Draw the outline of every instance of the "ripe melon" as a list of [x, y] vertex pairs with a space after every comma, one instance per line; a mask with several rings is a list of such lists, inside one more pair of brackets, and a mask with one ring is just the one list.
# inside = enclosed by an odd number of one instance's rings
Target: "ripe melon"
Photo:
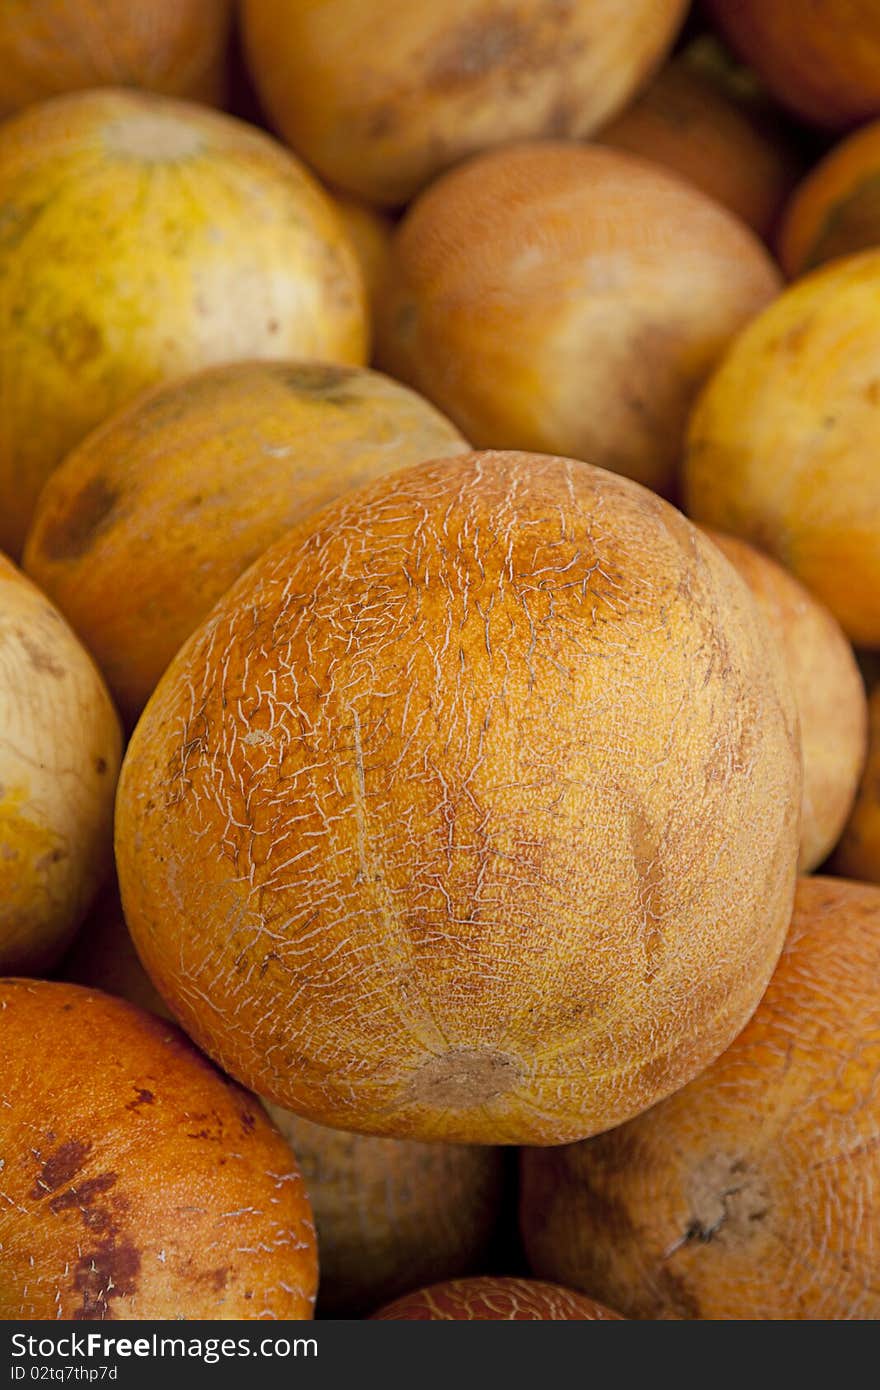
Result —
[[389, 1300], [421, 1284], [469, 1272], [485, 1262], [500, 1212], [504, 1175], [501, 1151], [493, 1147], [415, 1142], [358, 1135], [315, 1124], [271, 1104], [267, 1110], [296, 1155], [311, 1201], [319, 1243], [321, 1264], [319, 1315], [341, 1317], [361, 1316]]
[[225, 86], [225, 63], [233, 0], [94, 0], [4, 0], [0, 8], [0, 117], [60, 93], [106, 86], [131, 86], [196, 100], [219, 102]]
[[388, 271], [393, 223], [388, 215], [358, 199], [336, 192], [334, 196], [336, 206], [359, 263], [369, 303], [375, 314], [384, 292]]
[[386, 289], [376, 326], [378, 363], [434, 401], [478, 447], [522, 449], [570, 455], [631, 477], [666, 494], [674, 490], [687, 416], [695, 396], [735, 334], [774, 297], [780, 283], [777, 270], [755, 235], [728, 211], [665, 169], [614, 149], [535, 141], [474, 158], [441, 178], [413, 204], [394, 235]]
[[612, 1304], [628, 1317], [724, 1320], [875, 1320], [880, 1314], [880, 1291], [876, 1278], [880, 1212], [873, 1201], [880, 1182], [880, 1093], [877, 1086], [880, 1007], [880, 887], [818, 877], [800, 880], [791, 929], [777, 970], [751, 1022], [718, 1061], [684, 1089], [627, 1125], [580, 1145], [524, 1153], [521, 1203], [523, 1235], [533, 1270]]
[[374, 1317], [383, 1320], [617, 1320], [620, 1316], [591, 1299], [555, 1285], [521, 1278], [484, 1277], [437, 1284], [406, 1295], [380, 1310]]
[[780, 562], [831, 610], [856, 646], [880, 647], [880, 249], [832, 263], [791, 286], [739, 335], [700, 397], [690, 421], [683, 477], [686, 508], [697, 521], [750, 542]]
[[408, 468], [338, 500], [289, 533], [247, 572], [173, 661], [143, 715], [127, 752], [117, 803], [116, 850], [125, 913], [143, 961], [172, 1010], [209, 1054], [260, 1094], [319, 1123], [392, 1137], [466, 1142], [557, 1143], [617, 1124], [690, 1080], [734, 1038], [758, 1002], [782, 945], [794, 888], [801, 786], [799, 735], [792, 694], [747, 589], [717, 549], [668, 504], [626, 479], [572, 460], [515, 453], [476, 453]]
[[103, 90], [58, 97], [0, 124], [0, 391], [0, 546], [19, 556], [39, 491], [50, 472], [89, 431], [146, 387], [214, 363], [247, 358], [317, 358], [346, 363], [362, 363], [367, 351], [366, 311], [359, 267], [331, 201], [301, 165], [270, 137], [214, 110], [142, 92]]
[[745, 61], [755, 68], [774, 96], [798, 115], [822, 128], [843, 129], [880, 113], [880, 11], [875, 0], [812, 0], [806, 5], [786, 0], [706, 0], [708, 11], [720, 32]]
[[868, 723], [865, 687], [852, 648], [832, 614], [780, 565], [743, 541], [715, 532], [706, 532], [747, 583], [769, 627], [771, 640], [778, 647], [790, 676], [798, 708], [804, 765], [800, 863], [801, 873], [810, 872], [823, 862], [837, 843], [853, 805], [867, 749]]
[[99, 992], [67, 984], [8, 979], [0, 982], [0, 1152], [4, 1161], [0, 1177], [0, 1318], [8, 1320], [243, 1319], [310, 1318], [317, 1284], [317, 1258], [309, 1204], [291, 1150], [252, 1097], [217, 1072], [172, 1025]]
[[244, 34], [252, 75], [270, 116], [290, 145], [328, 181], [373, 203], [403, 205], [437, 173], [476, 151], [530, 136], [586, 136], [623, 105], [669, 48], [686, 7], [685, 0], [629, 0], [625, 6], [604, 0], [434, 0], [428, 5], [396, 0], [244, 0]]
[[824, 263], [880, 245], [880, 121], [873, 121], [837, 144], [811, 171], [798, 188], [789, 202], [779, 234], [778, 245], [781, 264], [788, 275], [795, 278]]
[[601, 143], [659, 163], [690, 182], [742, 219], [760, 236], [766, 239], [775, 229], [784, 205], [798, 178], [801, 161], [787, 132], [755, 93], [744, 89], [742, 69], [728, 69], [721, 48], [703, 37], [689, 46], [665, 66], [624, 111], [593, 137]]
[[[294, 1152], [309, 1195], [320, 1249], [319, 1316], [360, 1316], [417, 1285], [470, 1272], [484, 1263], [496, 1230], [507, 1177], [501, 1151], [492, 1147], [418, 1143], [358, 1135], [316, 1125], [270, 1103], [265, 1108]], [[167, 1018], [168, 1010], [140, 964], [114, 886], [106, 891], [59, 968], [63, 978], [113, 993]]]
[[123, 751], [120, 725], [106, 688], [94, 664], [56, 608], [13, 564], [0, 555], [0, 972], [42, 972], [58, 961], [81, 923], [112, 866], [112, 823], [115, 787]]
[[867, 759], [852, 811], [835, 854], [833, 863], [836, 871], [848, 876], [880, 884], [880, 684], [873, 691], [869, 702], [870, 724]]
[[468, 448], [452, 424], [413, 392], [374, 371], [325, 363], [252, 361], [216, 367], [155, 389], [94, 431], [51, 475], [39, 499], [25, 549], [24, 567], [59, 606], [101, 666], [127, 723], [134, 723], [170, 659], [237, 577], [290, 527], [352, 487], [409, 464]]

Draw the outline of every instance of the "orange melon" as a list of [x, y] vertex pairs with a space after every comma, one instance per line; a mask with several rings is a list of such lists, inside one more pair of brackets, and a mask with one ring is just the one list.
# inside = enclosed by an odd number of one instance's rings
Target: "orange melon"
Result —
[[880, 251], [869, 251], [826, 266], [790, 287], [740, 334], [701, 395], [690, 420], [683, 472], [686, 509], [697, 521], [750, 542], [788, 568], [833, 613], [855, 645], [880, 648], [880, 368]]
[[25, 548], [24, 568], [59, 606], [101, 666], [127, 723], [133, 725], [171, 658], [238, 576], [289, 528], [347, 490], [403, 466], [467, 449], [457, 430], [428, 403], [403, 386], [373, 371], [327, 363], [252, 361], [221, 366], [164, 385], [117, 414], [84, 440], [51, 475], [39, 498]]
[[684, 178], [737, 215], [764, 239], [770, 237], [800, 173], [801, 161], [787, 132], [753, 93], [743, 94], [740, 72], [726, 73], [720, 53], [699, 39], [671, 61], [619, 116], [598, 131], [595, 140], [660, 164]]
[[394, 235], [387, 287], [377, 323], [378, 362], [436, 403], [478, 447], [522, 449], [572, 456], [624, 474], [667, 494], [674, 489], [687, 416], [695, 396], [735, 334], [772, 299], [780, 284], [777, 270], [753, 233], [719, 205], [669, 172], [616, 150], [555, 142], [537, 142], [503, 149], [470, 161], [438, 180], [411, 208]]
[[143, 961], [168, 1004], [206, 1051], [261, 1095], [316, 1122], [400, 1139], [553, 1144], [616, 1124], [684, 1084], [732, 1040], [756, 1005], [780, 951], [793, 897], [801, 793], [799, 736], [792, 694], [747, 589], [720, 552], [668, 504], [624, 478], [579, 462], [535, 455], [477, 453], [407, 468], [340, 499], [288, 534], [253, 565], [176, 657], [142, 716], [126, 755], [117, 802], [116, 853], [125, 913]]
[[[294, 1152], [308, 1192], [320, 1247], [319, 1316], [358, 1316], [422, 1283], [467, 1273], [484, 1263], [498, 1223], [507, 1178], [501, 1151], [492, 1147], [418, 1143], [357, 1135], [313, 1124], [271, 1103], [265, 1108]], [[139, 962], [114, 885], [106, 891], [59, 968], [61, 977], [115, 994], [168, 1018], [168, 1009]]]
[[852, 810], [833, 860], [835, 870], [847, 876], [880, 884], [880, 684], [873, 691], [869, 702], [870, 724], [868, 751], [863, 773]]
[[400, 1298], [374, 1315], [378, 1320], [617, 1320], [619, 1316], [595, 1301], [561, 1287], [533, 1280], [497, 1277], [484, 1277], [466, 1280], [455, 1280], [418, 1290]]
[[880, 245], [880, 122], [872, 122], [837, 144], [815, 167], [796, 190], [787, 207], [778, 240], [779, 257], [784, 270], [793, 279], [824, 263]]
[[172, 1025], [99, 992], [67, 984], [7, 979], [0, 982], [0, 1048], [4, 1060], [0, 1091], [0, 1174], [1, 1318], [8, 1320], [246, 1319], [311, 1317], [317, 1280], [317, 1262], [311, 1214], [298, 1169], [287, 1145], [252, 1097], [218, 1073]]
[[798, 708], [804, 764], [800, 860], [800, 872], [810, 872], [822, 863], [837, 843], [853, 805], [867, 749], [867, 713], [865, 687], [852, 649], [835, 618], [786, 570], [745, 542], [714, 532], [707, 533], [747, 583], [769, 627], [771, 639], [781, 653], [790, 676]]
[[880, 13], [875, 0], [811, 0], [809, 5], [794, 4], [789, 0], [705, 0], [709, 14], [723, 36], [748, 65], [753, 66], [773, 94], [799, 116], [822, 128], [843, 129], [880, 113]]
[[476, 151], [530, 136], [586, 136], [623, 105], [669, 48], [686, 7], [685, 0], [630, 0], [623, 8], [614, 0], [504, 0], [435, 0], [431, 5], [392, 0], [244, 0], [243, 15], [245, 41], [254, 80], [271, 118], [291, 146], [328, 181], [371, 202], [395, 206], [406, 202], [437, 173]]
[[0, 970], [4, 972], [42, 972], [57, 962], [71, 941], [111, 869], [113, 804], [122, 751], [121, 728], [105, 685], [91, 659], [55, 607], [13, 564], [0, 555], [0, 906]]
[[0, 117], [60, 93], [106, 86], [132, 86], [190, 99], [219, 103], [225, 84], [225, 63], [233, 0], [75, 0], [5, 0], [0, 9]]
[[876, 1319], [880, 1310], [876, 1265], [880, 1212], [873, 1202], [880, 1175], [880, 1095], [876, 1084], [880, 1010], [880, 888], [841, 880], [805, 877], [799, 884], [793, 921], [779, 966], [751, 1022], [717, 1062], [682, 1090], [631, 1123], [581, 1145], [524, 1153], [520, 1214], [532, 1270], [614, 1305], [627, 1317], [726, 1320], [821, 1320]]

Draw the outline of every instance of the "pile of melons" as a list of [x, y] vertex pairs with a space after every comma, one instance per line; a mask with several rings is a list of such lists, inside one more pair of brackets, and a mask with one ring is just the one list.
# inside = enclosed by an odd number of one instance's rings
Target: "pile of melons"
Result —
[[726, 1319], [876, 1319], [880, 1312], [880, 11], [872, 4], [657, 0], [297, 0], [7, 0], [0, 21], [0, 1318]]

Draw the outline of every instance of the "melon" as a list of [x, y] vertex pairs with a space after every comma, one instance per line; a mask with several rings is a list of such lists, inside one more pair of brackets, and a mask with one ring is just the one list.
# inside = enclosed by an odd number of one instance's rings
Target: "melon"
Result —
[[506, 1277], [483, 1277], [448, 1281], [414, 1291], [389, 1304], [373, 1315], [378, 1320], [618, 1320], [620, 1316], [598, 1303], [573, 1291], [536, 1280]]
[[114, 794], [122, 755], [122, 736], [118, 717], [98, 669], [54, 605], [9, 561], [0, 556], [0, 972], [39, 973], [56, 964], [80, 926], [111, 869]]
[[472, 453], [404, 469], [339, 499], [287, 534], [243, 576], [171, 663], [129, 743], [117, 798], [116, 853], [125, 914], [143, 962], [172, 1011], [206, 1051], [257, 1093], [318, 1123], [388, 1137], [473, 1143], [557, 1143], [616, 1125], [691, 1079], [729, 1044], [757, 1005], [781, 949], [794, 889], [801, 793], [799, 729], [792, 693], [748, 589], [718, 550], [667, 503], [627, 480], [577, 461], [516, 453]]
[[7, 1320], [175, 1320], [298, 1319], [311, 1317], [317, 1281], [317, 1259], [310, 1207], [292, 1153], [253, 1097], [218, 1073], [173, 1025], [100, 992], [54, 981], [0, 980], [0, 1042], [4, 1068], [0, 1084], [0, 1147], [4, 1159], [0, 1182], [0, 1244], [3, 1254], [0, 1317]]
[[520, 449], [571, 456], [626, 475], [665, 494], [674, 493], [688, 413], [699, 390], [738, 331], [775, 296], [780, 284], [778, 272], [755, 234], [728, 211], [660, 166], [604, 146], [542, 141], [510, 147], [468, 161], [437, 181], [413, 204], [394, 234], [386, 287], [376, 325], [378, 363], [435, 402], [479, 448]]
[[130, 86], [194, 100], [219, 102], [225, 86], [225, 64], [233, 0], [93, 0], [5, 0], [0, 9], [0, 117], [64, 92], [108, 86]]
[[145, 388], [215, 363], [247, 358], [314, 358], [357, 365], [368, 353], [364, 292], [357, 260], [331, 200], [300, 164], [269, 136], [216, 111], [149, 93], [108, 89], [63, 96], [27, 110], [0, 125], [0, 385], [5, 406], [0, 417], [0, 546], [18, 558], [39, 492], [52, 469], [91, 430]]
[[683, 490], [686, 509], [699, 522], [752, 543], [790, 570], [835, 616], [855, 645], [880, 648], [880, 249], [835, 262], [796, 282], [741, 332], [702, 393], [690, 419], [683, 471]]
[[581, 1145], [524, 1153], [520, 1212], [526, 1249], [535, 1275], [565, 1283], [618, 1308], [626, 1317], [722, 1320], [875, 1320], [880, 1313], [876, 1268], [880, 1218], [873, 1201], [880, 1177], [880, 1097], [876, 1083], [880, 1005], [880, 887], [818, 877], [801, 879], [791, 928], [779, 966], [752, 1021], [718, 1061], [687, 1087], [630, 1123]]
[[687, 6], [684, 0], [588, 0], [439, 0], [429, 5], [398, 0], [244, 0], [244, 38], [253, 78], [269, 115], [288, 143], [328, 181], [371, 202], [393, 206], [405, 203], [438, 173], [473, 152], [522, 138], [545, 135], [585, 137], [623, 105], [669, 49]]
[[40, 495], [25, 548], [24, 568], [63, 611], [101, 667], [128, 725], [133, 725], [171, 658], [240, 574], [287, 530], [347, 490], [406, 465], [466, 450], [467, 445], [449, 421], [416, 394], [377, 372], [327, 362], [252, 361], [215, 367], [156, 388], [90, 434], [51, 475]]

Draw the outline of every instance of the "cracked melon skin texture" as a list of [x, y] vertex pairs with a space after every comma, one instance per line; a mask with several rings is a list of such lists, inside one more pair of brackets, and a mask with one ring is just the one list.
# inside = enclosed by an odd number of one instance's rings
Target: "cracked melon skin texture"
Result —
[[117, 805], [117, 861], [126, 918], [148, 972], [189, 1033], [231, 1073], [271, 1100], [323, 1124], [395, 1137], [490, 1143], [559, 1143], [615, 1125], [684, 1084], [728, 1045], [755, 1008], [781, 948], [794, 890], [801, 780], [798, 724], [791, 691], [748, 590], [717, 549], [668, 504], [631, 482], [577, 461], [515, 453], [475, 454], [414, 466], [339, 500], [282, 539], [239, 581], [173, 662], [139, 722], [125, 759]]
[[[320, 1285], [318, 1316], [357, 1317], [423, 1283], [464, 1274], [485, 1264], [502, 1209], [506, 1168], [500, 1148], [412, 1142], [359, 1135], [314, 1124], [279, 1107], [268, 1105], [269, 1115], [294, 1152], [310, 1198], [320, 1250]], [[111, 888], [102, 897], [61, 966], [63, 978], [112, 993], [168, 1019], [168, 1011], [139, 962], [116, 893]]]
[[145, 388], [213, 364], [249, 358], [308, 357], [357, 365], [365, 360], [368, 336], [363, 285], [355, 256], [331, 200], [298, 162], [265, 133], [206, 108], [142, 92], [105, 90], [58, 97], [0, 125], [0, 546], [18, 556], [39, 491], [50, 472], [87, 433]]
[[683, 484], [687, 511], [700, 523], [747, 540], [776, 559], [829, 608], [856, 646], [880, 647], [880, 278], [880, 251], [868, 251], [820, 269], [789, 288], [739, 335], [699, 398], [689, 425]]
[[0, 979], [0, 1153], [5, 1161], [0, 1169], [0, 1319], [74, 1320], [311, 1318], [317, 1282], [315, 1235], [308, 1200], [294, 1156], [255, 1098], [216, 1071], [175, 1026], [98, 991], [55, 982]]
[[565, 1288], [531, 1279], [503, 1277], [481, 1277], [446, 1281], [414, 1291], [390, 1303], [372, 1316], [380, 1320], [619, 1320], [619, 1315], [591, 1299]]
[[880, 1173], [880, 1093], [877, 1086], [880, 1007], [880, 888], [842, 880], [800, 879], [792, 924], [777, 971], [751, 1022], [724, 1055], [689, 1086], [626, 1126], [580, 1145], [524, 1153], [520, 1210], [526, 1249], [534, 1272], [606, 1300], [628, 1317], [727, 1320], [876, 1319], [880, 1314], [876, 1253], [880, 1231], [876, 1194]]

